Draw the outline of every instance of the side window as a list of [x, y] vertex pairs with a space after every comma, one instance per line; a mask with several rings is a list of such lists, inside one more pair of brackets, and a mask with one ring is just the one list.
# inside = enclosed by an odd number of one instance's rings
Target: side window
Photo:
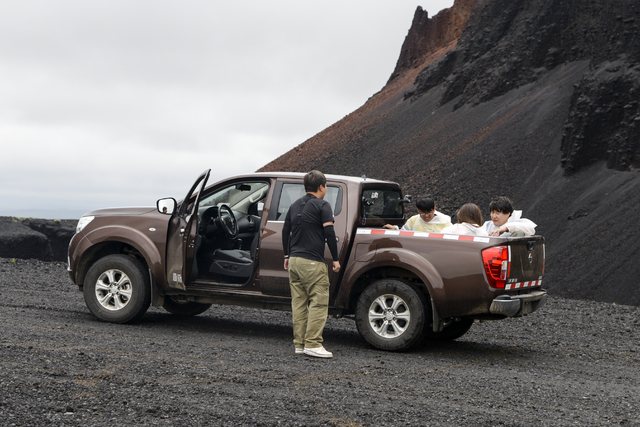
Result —
[[[287, 213], [292, 203], [306, 194], [303, 183], [283, 183], [280, 185], [276, 186], [276, 195], [277, 197], [278, 187], [282, 188], [276, 201], [275, 198], [276, 208], [271, 210], [269, 216], [269, 220], [284, 221]], [[327, 193], [323, 199], [330, 203], [334, 216], [338, 215], [341, 211], [342, 205], [342, 189], [341, 187], [329, 184], [327, 187]]]

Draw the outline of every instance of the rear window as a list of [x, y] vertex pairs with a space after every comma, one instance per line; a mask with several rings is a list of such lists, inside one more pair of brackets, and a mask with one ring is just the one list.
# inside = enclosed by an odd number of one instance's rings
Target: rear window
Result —
[[361, 211], [363, 221], [377, 219], [403, 219], [404, 214], [403, 199], [400, 190], [395, 188], [368, 188], [363, 191]]

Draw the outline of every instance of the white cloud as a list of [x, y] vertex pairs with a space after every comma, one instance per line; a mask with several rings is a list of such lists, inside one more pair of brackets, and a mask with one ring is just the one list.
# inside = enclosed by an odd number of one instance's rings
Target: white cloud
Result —
[[[21, 216], [23, 210], [38, 208], [57, 210], [71, 207], [80, 211], [106, 206], [150, 204], [164, 195], [180, 198], [201, 171], [213, 167], [212, 181], [257, 169], [356, 109], [383, 86], [393, 69], [418, 4], [402, 0], [305, 2], [292, 0], [228, 2], [214, 1], [25, 1], [0, 3], [0, 140], [3, 146], [0, 161], [0, 215]], [[453, 0], [422, 3], [432, 16]]]

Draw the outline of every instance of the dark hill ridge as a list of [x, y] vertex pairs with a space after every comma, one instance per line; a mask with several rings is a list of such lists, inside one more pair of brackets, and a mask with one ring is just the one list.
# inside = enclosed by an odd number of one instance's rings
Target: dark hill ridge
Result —
[[9, 217], [0, 217], [0, 258], [12, 258], [35, 259], [47, 261], [67, 261], [67, 252], [69, 243], [75, 232], [78, 220], [59, 220], [29, 219]]
[[[441, 210], [451, 214], [465, 202], [479, 203], [488, 217], [487, 204], [495, 195], [508, 195], [538, 226], [537, 231], [547, 239], [546, 288], [553, 294], [575, 298], [640, 305], [640, 294], [636, 290], [640, 269], [640, 247], [637, 222], [640, 209], [640, 107], [637, 100], [640, 89], [640, 6], [636, 0], [607, 1], [603, 0], [555, 1], [551, 0], [457, 0], [453, 7], [429, 19], [419, 7], [401, 51], [399, 61], [387, 85], [356, 111], [261, 169], [303, 171], [316, 168], [327, 173], [362, 175], [399, 182], [407, 194], [433, 193]], [[442, 23], [461, 26], [457, 33]]]

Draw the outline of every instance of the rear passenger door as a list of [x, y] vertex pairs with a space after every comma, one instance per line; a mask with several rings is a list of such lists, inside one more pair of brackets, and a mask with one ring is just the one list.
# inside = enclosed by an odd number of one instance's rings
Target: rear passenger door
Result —
[[[291, 204], [306, 194], [302, 180], [277, 180], [271, 201], [266, 225], [262, 235], [260, 247], [261, 254], [259, 272], [261, 290], [264, 294], [290, 297], [290, 292], [288, 276], [288, 271], [284, 269], [284, 254], [282, 246], [282, 231], [285, 218]], [[344, 250], [347, 218], [346, 193], [346, 187], [343, 183], [327, 181], [327, 193], [324, 199], [331, 205], [335, 221], [334, 225], [340, 259]], [[332, 258], [329, 249], [325, 246], [325, 260], [329, 267], [329, 277], [333, 287], [337, 281], [338, 275], [331, 270]]]

